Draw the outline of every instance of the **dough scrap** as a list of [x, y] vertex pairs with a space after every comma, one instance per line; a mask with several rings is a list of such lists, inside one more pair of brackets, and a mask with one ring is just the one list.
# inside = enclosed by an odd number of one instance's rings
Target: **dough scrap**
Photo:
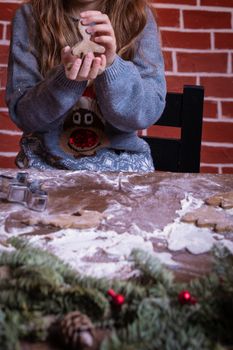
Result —
[[224, 211], [220, 211], [215, 208], [211, 206], [203, 205], [203, 206], [191, 212], [187, 213], [182, 217], [181, 216], [181, 221], [188, 223], [194, 223], [196, 226], [201, 227], [208, 227], [212, 229], [216, 232], [222, 233], [227, 232], [233, 232], [233, 217], [225, 212]]
[[224, 209], [229, 209], [233, 208], [233, 191], [229, 191], [231, 192], [219, 193], [206, 199], [205, 202], [207, 204], [213, 206], [218, 206], [223, 208]]
[[44, 216], [40, 215], [34, 215], [29, 217], [25, 219], [23, 217], [23, 222], [29, 225], [51, 225], [63, 229], [71, 228], [84, 229], [93, 228], [98, 226], [103, 218], [105, 217], [104, 214], [97, 211], [80, 210], [78, 214], [56, 214]]

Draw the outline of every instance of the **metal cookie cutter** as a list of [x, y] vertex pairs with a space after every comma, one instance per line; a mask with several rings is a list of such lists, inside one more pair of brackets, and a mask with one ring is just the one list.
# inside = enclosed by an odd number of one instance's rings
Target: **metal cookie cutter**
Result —
[[46, 209], [48, 197], [47, 192], [42, 190], [41, 187], [40, 183], [37, 181], [35, 181], [30, 184], [29, 189], [28, 196], [27, 200], [28, 208], [37, 211], [43, 211]]
[[6, 199], [7, 201], [12, 202], [20, 203], [32, 210], [39, 211], [45, 211], [47, 204], [47, 192], [41, 190], [41, 185], [37, 180], [30, 183], [28, 180], [28, 173], [24, 172], [18, 172], [16, 176], [17, 177], [13, 177], [4, 175], [0, 175], [0, 198]]

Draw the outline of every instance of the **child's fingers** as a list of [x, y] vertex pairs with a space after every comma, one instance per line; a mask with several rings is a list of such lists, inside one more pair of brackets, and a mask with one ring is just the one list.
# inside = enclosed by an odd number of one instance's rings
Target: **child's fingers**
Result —
[[89, 74], [88, 78], [91, 79], [95, 79], [97, 77], [101, 64], [101, 59], [100, 57], [96, 57], [95, 59], [94, 57], [92, 64]]
[[101, 57], [101, 62], [99, 70], [98, 75], [102, 74], [106, 68], [107, 62], [106, 56], [102, 54]]
[[98, 15], [102, 13], [101, 11], [95, 10], [86, 10], [88, 11], [84, 11], [80, 12], [80, 17], [84, 17], [89, 16], [93, 14], [94, 15]]
[[74, 80], [76, 79], [80, 69], [82, 62], [83, 61], [79, 58], [75, 58], [77, 59], [73, 62], [69, 62], [65, 65], [65, 69], [66, 77], [69, 79]]
[[96, 43], [97, 43], [104, 46], [106, 50], [105, 53], [106, 51], [107, 60], [107, 64], [110, 65], [112, 64], [116, 56], [116, 50], [117, 50], [115, 38], [114, 38], [110, 36], [99, 36], [94, 39]]
[[101, 69], [105, 69], [107, 64], [107, 62], [106, 55], [102, 54], [101, 57]]
[[80, 14], [82, 24], [85, 25], [87, 25], [94, 22], [95, 23], [110, 23], [110, 19], [109, 19], [108, 15], [102, 13], [98, 11], [88, 11]]
[[90, 17], [97, 16], [97, 17], [102, 15], [103, 13], [101, 11], [95, 10], [90, 10], [88, 11], [84, 11], [80, 12], [80, 17], [83, 19], [89, 18]]
[[99, 25], [95, 25], [88, 27], [86, 31], [90, 34], [93, 34], [97, 32], [105, 34], [114, 35], [114, 32], [112, 26], [108, 24], [97, 24]]
[[115, 48], [116, 44], [114, 38], [110, 36], [106, 36], [102, 35], [102, 36], [95, 37], [94, 40], [95, 42], [103, 44], [105, 47], [110, 48]]
[[87, 54], [83, 60], [82, 65], [79, 71], [78, 76], [78, 80], [87, 80], [89, 75], [90, 69], [91, 69], [92, 63], [94, 59], [94, 54], [91, 52]]

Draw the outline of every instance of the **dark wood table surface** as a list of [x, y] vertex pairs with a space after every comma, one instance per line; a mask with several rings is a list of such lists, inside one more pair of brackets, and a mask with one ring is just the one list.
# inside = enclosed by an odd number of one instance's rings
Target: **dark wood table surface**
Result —
[[[127, 231], [132, 233], [132, 225], [145, 232], [161, 231], [179, 217], [177, 211], [181, 209], [181, 201], [189, 195], [198, 200], [203, 200], [222, 192], [229, 192], [233, 190], [233, 175], [195, 174], [185, 174], [158, 172], [146, 174], [100, 173], [60, 171], [50, 171], [40, 172], [33, 170], [29, 170], [29, 180], [40, 180], [43, 189], [48, 192], [48, 207], [46, 213], [50, 215], [66, 213], [72, 215], [82, 209], [104, 213], [110, 211], [112, 215], [107, 215], [99, 225], [98, 230], [106, 232], [110, 230], [120, 235]], [[171, 254], [173, 261], [180, 263], [169, 266], [175, 273], [178, 280], [187, 280], [201, 274], [205, 274], [210, 270], [211, 264], [210, 253], [192, 254], [186, 249], [171, 252], [165, 241], [158, 236], [148, 238], [152, 242], [154, 251], [159, 253], [164, 252]], [[0, 211], [8, 216], [8, 225], [11, 225], [10, 214], [29, 210], [19, 205], [1, 201], [0, 206]], [[36, 225], [28, 235], [29, 239], [33, 235], [53, 235], [54, 227], [43, 225]], [[34, 345], [23, 343], [21, 349], [47, 349], [47, 344]], [[0, 169], [0, 174], [15, 176], [18, 170]], [[93, 258], [93, 263], [103, 260], [103, 256], [97, 254]], [[233, 242], [233, 232], [227, 232], [227, 239]], [[1, 241], [7, 238], [7, 232], [0, 236]], [[105, 256], [106, 263], [109, 258]], [[13, 225], [18, 225], [16, 220]], [[22, 229], [20, 234], [25, 234]], [[12, 232], [10, 227], [8, 231]]]

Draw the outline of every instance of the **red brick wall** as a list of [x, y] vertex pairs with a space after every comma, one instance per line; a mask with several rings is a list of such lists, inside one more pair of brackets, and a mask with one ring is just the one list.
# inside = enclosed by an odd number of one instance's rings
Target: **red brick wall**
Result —
[[[159, 23], [166, 66], [166, 76], [169, 91], [182, 91], [183, 84], [200, 84], [205, 86], [205, 102], [201, 164], [203, 172], [233, 173], [233, 0], [153, 0], [153, 6], [156, 10], [157, 18]], [[10, 29], [10, 21], [15, 10], [19, 5], [20, 1], [0, 0], [0, 142], [0, 167], [14, 167], [13, 159], [17, 151], [20, 132], [9, 119], [7, 109], [4, 103], [7, 63]]]
[[202, 172], [233, 173], [233, 0], [154, 0], [153, 5], [156, 9], [158, 21], [160, 26], [163, 49], [165, 57], [167, 82], [169, 91], [182, 91], [183, 84], [202, 84], [205, 88], [205, 100], [203, 134], [201, 161]]
[[18, 143], [20, 136], [20, 132], [9, 119], [7, 107], [5, 105], [4, 100], [6, 80], [7, 70], [8, 49], [9, 45], [10, 33], [10, 23], [12, 16], [14, 12], [18, 7], [20, 2], [12, 1], [0, 0], [0, 167], [15, 167], [14, 162], [14, 157], [17, 151], [18, 147]]

